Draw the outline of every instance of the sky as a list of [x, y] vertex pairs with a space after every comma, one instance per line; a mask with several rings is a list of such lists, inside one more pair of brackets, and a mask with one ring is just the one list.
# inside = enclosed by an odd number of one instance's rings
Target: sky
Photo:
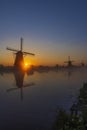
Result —
[[79, 64], [83, 62], [87, 64], [87, 15], [87, 0], [0, 0], [0, 64], [8, 65], [12, 65], [14, 63], [15, 55], [13, 52], [6, 50], [6, 46], [16, 49], [20, 49], [20, 38], [23, 37], [23, 50], [29, 52], [33, 53], [36, 55], [34, 57], [29, 55], [25, 56], [25, 61], [38, 65], [49, 65], [64, 64], [64, 61], [68, 61], [68, 56], [72, 57], [70, 58], [75, 61], [75, 64]]

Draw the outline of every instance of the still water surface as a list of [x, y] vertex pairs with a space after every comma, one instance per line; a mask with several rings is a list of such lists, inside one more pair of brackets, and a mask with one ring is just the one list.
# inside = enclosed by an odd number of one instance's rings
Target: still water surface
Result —
[[21, 73], [23, 74], [6, 73], [2, 73], [0, 76], [0, 130], [4, 130], [8, 129], [15, 130], [49, 130], [51, 129], [56, 116], [56, 110], [59, 108], [64, 108], [68, 112], [70, 108], [73, 103], [76, 102], [77, 98], [79, 94], [79, 91], [82, 86], [84, 82], [87, 82], [87, 69], [84, 69], [80, 68], [82, 69], [72, 70], [74, 71], [66, 70], [61, 71], [63, 70], [45, 72], [41, 73], [35, 72], [31, 74], [27, 74]]

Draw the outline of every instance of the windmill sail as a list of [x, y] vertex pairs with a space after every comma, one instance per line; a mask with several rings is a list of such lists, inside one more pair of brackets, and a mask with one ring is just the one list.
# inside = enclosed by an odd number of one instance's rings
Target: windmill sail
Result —
[[28, 55], [26, 54], [33, 55], [34, 57], [35, 54], [27, 52], [24, 52], [23, 50], [23, 54]]
[[12, 51], [18, 52], [20, 50], [13, 49], [8, 47], [5, 49]]
[[21, 38], [21, 44], [20, 49], [22, 52], [23, 48], [23, 38]]

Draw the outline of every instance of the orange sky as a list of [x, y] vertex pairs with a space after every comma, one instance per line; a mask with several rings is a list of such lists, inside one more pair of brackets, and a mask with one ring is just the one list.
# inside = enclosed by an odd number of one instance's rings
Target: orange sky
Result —
[[[82, 61], [86, 63], [86, 55], [85, 51], [83, 51], [76, 46], [70, 45], [67, 49], [66, 45], [58, 44], [60, 45], [53, 44], [49, 42], [48, 43], [44, 43], [40, 41], [36, 41], [36, 43], [33, 39], [33, 41], [29, 40], [29, 41], [25, 39], [24, 42], [23, 47], [24, 51], [31, 52], [31, 53], [35, 53], [35, 56], [32, 56], [28, 55], [24, 57], [26, 63], [27, 61], [29, 64], [38, 65], [55, 65], [57, 64], [64, 65], [64, 61], [68, 60], [68, 56], [71, 56], [71, 59], [75, 61], [74, 65], [75, 64], [80, 64], [81, 61], [82, 63]], [[6, 50], [7, 45], [8, 46], [12, 48], [17, 49], [20, 47], [20, 39], [16, 39], [15, 41], [13, 40], [4, 41], [4, 44], [1, 45], [2, 48], [0, 52], [0, 64], [9, 65], [13, 65], [15, 57], [15, 54], [13, 52]]]

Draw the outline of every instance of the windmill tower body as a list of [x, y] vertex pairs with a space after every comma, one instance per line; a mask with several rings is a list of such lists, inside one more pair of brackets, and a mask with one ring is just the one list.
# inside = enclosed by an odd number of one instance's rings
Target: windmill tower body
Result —
[[69, 60], [68, 63], [68, 67], [72, 67], [73, 65], [72, 66], [72, 61]]
[[23, 53], [20, 51], [16, 53], [16, 58], [15, 59], [14, 66], [19, 68], [23, 66], [24, 66], [24, 62]]

